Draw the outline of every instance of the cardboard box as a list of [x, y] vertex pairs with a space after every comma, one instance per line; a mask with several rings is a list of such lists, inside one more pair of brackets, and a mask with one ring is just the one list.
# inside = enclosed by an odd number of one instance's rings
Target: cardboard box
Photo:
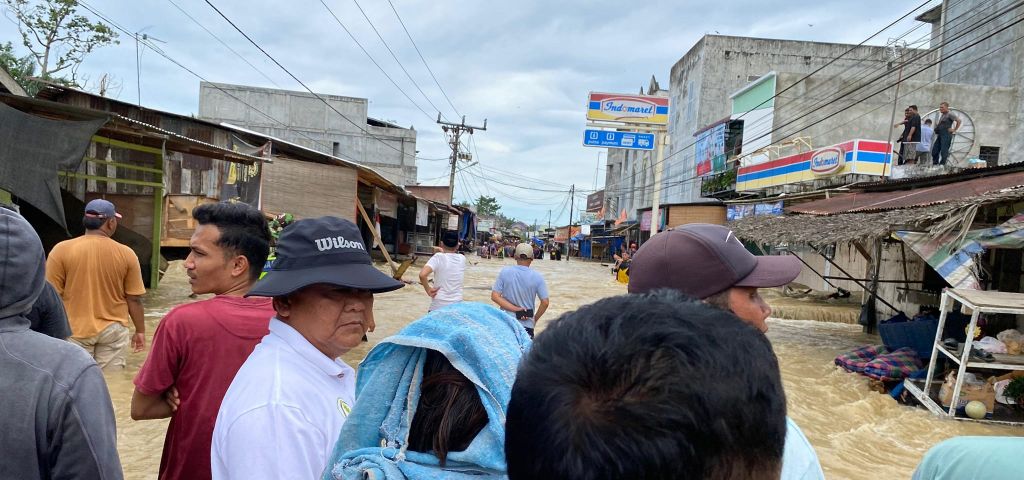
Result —
[[[991, 415], [994, 409], [995, 403], [995, 395], [994, 384], [996, 376], [987, 380], [983, 385], [973, 385], [965, 383], [962, 385], [956, 408], [961, 411], [967, 403], [974, 400], [981, 401], [986, 407], [987, 414]], [[939, 395], [941, 404], [944, 408], [948, 408], [952, 398], [953, 390], [956, 380], [956, 372], [950, 372], [947, 376], [945, 381], [941, 386]]]

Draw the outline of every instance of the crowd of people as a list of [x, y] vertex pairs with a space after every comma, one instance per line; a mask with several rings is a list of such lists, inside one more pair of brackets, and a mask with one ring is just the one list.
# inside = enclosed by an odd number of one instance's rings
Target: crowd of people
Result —
[[[692, 224], [658, 234], [630, 253], [628, 294], [604, 299], [565, 314], [536, 330], [550, 303], [544, 276], [531, 267], [535, 248], [526, 242], [512, 247], [515, 264], [502, 268], [491, 289], [492, 305], [462, 301], [464, 264], [454, 232], [443, 235], [441, 248], [418, 274], [431, 303], [428, 312], [373, 348], [356, 370], [340, 359], [374, 329], [374, 296], [405, 286], [374, 267], [355, 223], [330, 216], [295, 221], [281, 231], [269, 271], [261, 278], [272, 240], [263, 213], [243, 204], [221, 203], [200, 206], [192, 213], [197, 225], [185, 267], [193, 293], [214, 297], [174, 308], [159, 322], [146, 362], [136, 376], [130, 416], [137, 420], [170, 418], [159, 470], [161, 479], [475, 479], [484, 478], [535, 479], [819, 479], [824, 477], [816, 452], [788, 415], [778, 362], [765, 333], [771, 311], [758, 289], [786, 285], [800, 274], [801, 264], [792, 256], [753, 256], [725, 226]], [[0, 420], [0, 478], [121, 478], [113, 408], [100, 368], [121, 368], [126, 348], [144, 349], [139, 269], [133, 253], [110, 239], [120, 216], [108, 201], [93, 201], [85, 208], [86, 235], [58, 245], [46, 261], [40, 240], [26, 220], [12, 210], [0, 207], [0, 404], [5, 414]], [[917, 478], [951, 478], [972, 462], [969, 445], [940, 445], [922, 461]], [[58, 329], [65, 308], [70, 329]]]
[[893, 127], [903, 126], [904, 129], [897, 141], [899, 143], [897, 165], [911, 164], [922, 164], [930, 158], [933, 165], [943, 165], [947, 164], [953, 137], [962, 125], [962, 121], [955, 113], [951, 112], [948, 102], [941, 102], [939, 108], [939, 117], [934, 126], [931, 119], [926, 119], [922, 122], [917, 105], [909, 105], [904, 112], [905, 118]]

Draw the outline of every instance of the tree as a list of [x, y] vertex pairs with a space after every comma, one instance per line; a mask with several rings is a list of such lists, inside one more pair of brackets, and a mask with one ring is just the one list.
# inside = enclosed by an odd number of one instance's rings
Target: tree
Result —
[[490, 197], [482, 195], [476, 200], [477, 214], [481, 216], [497, 216], [501, 208], [495, 197]]
[[0, 43], [0, 67], [7, 71], [22, 88], [34, 95], [35, 91], [35, 83], [28, 79], [34, 75], [35, 68], [35, 64], [31, 56], [25, 56], [19, 57], [14, 51], [13, 45], [9, 42], [5, 43]]
[[103, 22], [93, 22], [84, 16], [77, 14], [77, 0], [2, 0], [9, 18], [17, 25], [23, 44], [30, 51], [30, 57], [38, 68], [38, 76], [43, 79], [54, 80], [66, 79], [70, 83], [75, 83], [77, 71], [85, 56], [97, 48], [111, 44], [117, 44], [117, 33]]

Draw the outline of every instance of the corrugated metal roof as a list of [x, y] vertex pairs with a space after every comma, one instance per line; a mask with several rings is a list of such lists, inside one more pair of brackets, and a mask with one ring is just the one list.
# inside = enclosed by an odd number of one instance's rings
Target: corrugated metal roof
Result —
[[862, 213], [918, 207], [944, 203], [954, 200], [1006, 189], [1012, 189], [1024, 186], [1024, 172], [1014, 172], [1003, 175], [985, 177], [923, 188], [883, 192], [861, 192], [795, 205], [787, 209], [787, 212], [817, 215], [830, 215], [842, 213]]

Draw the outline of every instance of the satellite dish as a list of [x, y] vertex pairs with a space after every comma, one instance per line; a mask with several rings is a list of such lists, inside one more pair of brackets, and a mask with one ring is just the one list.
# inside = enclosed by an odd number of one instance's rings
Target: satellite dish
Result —
[[[961, 110], [950, 108], [950, 112], [957, 116], [961, 121], [961, 126], [953, 137], [950, 149], [950, 154], [947, 164], [951, 166], [966, 167], [969, 156], [976, 143], [975, 136], [975, 125], [973, 119], [965, 112]], [[935, 109], [922, 116], [922, 125], [925, 119], [932, 119], [932, 129], [936, 126], [941, 115], [938, 109]], [[933, 145], [937, 140], [937, 136], [933, 136]]]

